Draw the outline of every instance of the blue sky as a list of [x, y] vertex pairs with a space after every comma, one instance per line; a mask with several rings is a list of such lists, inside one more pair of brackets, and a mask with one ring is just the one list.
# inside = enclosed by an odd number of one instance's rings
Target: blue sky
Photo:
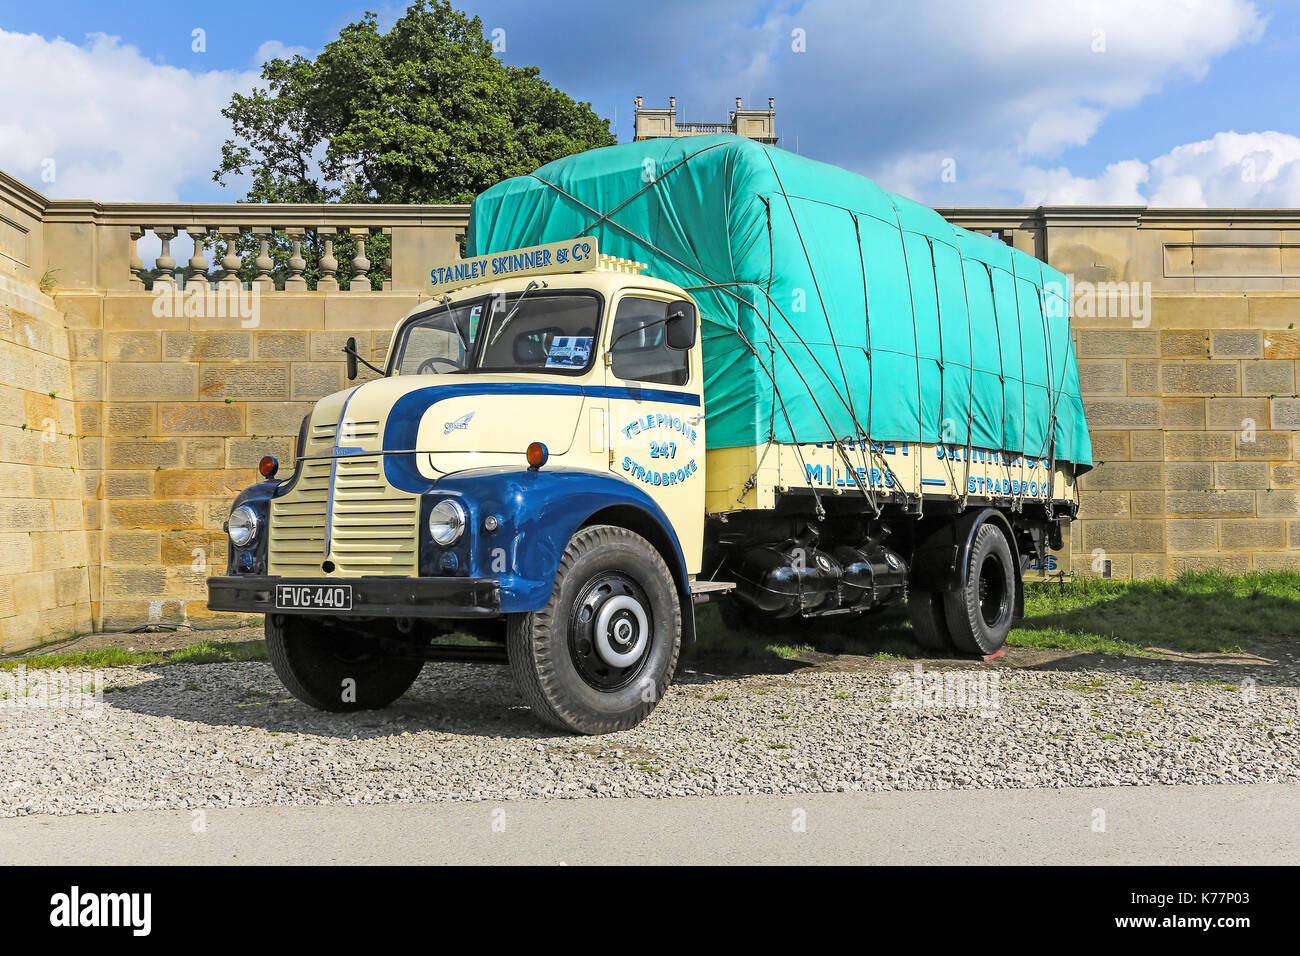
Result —
[[[757, 105], [774, 95], [782, 146], [871, 175], [885, 185], [937, 206], [1096, 202], [1166, 205], [1300, 205], [1300, 121], [1294, 101], [1300, 40], [1300, 4], [1278, 0], [916, 0], [908, 4], [838, 0], [663, 0], [655, 4], [542, 4], [495, 0], [464, 0], [461, 7], [506, 32], [506, 62], [538, 65], [546, 78], [617, 123], [619, 139], [630, 138], [633, 96], [657, 105], [676, 94], [681, 119], [723, 121], [735, 95]], [[219, 112], [233, 90], [247, 88], [264, 56], [287, 49], [315, 52], [368, 8], [389, 24], [405, 4], [241, 2], [182, 9], [173, 3], [70, 0], [41, 4], [0, 0], [0, 82], [32, 91], [0, 114], [0, 167], [53, 196], [103, 199], [208, 201], [239, 198], [243, 190], [219, 188], [209, 180], [225, 131]], [[191, 50], [194, 28], [205, 30], [205, 52]]]

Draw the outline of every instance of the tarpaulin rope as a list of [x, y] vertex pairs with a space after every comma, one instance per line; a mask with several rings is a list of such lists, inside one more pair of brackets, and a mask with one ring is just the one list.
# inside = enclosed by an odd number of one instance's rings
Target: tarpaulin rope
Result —
[[[766, 289], [758, 282], [717, 283], [704, 272], [700, 262], [695, 267], [667, 252], [617, 219], [617, 214], [645, 192], [665, 184], [666, 180], [701, 155], [727, 143], [714, 143], [681, 158], [662, 173], [652, 177], [640, 188], [606, 212], [601, 212], [557, 184], [534, 173], [532, 177], [544, 186], [558, 193], [588, 213], [591, 217], [577, 236], [603, 225], [620, 231], [667, 262], [671, 262], [688, 274], [703, 280], [703, 284], [690, 286], [691, 289], [709, 289], [753, 309], [768, 334], [768, 354], [764, 356], [746, 334], [742, 323], [738, 321], [734, 329], [722, 323], [716, 323], [728, 333], [736, 335], [769, 380], [773, 391], [767, 426], [768, 445], [775, 443], [778, 406], [797, 456], [806, 468], [790, 411], [777, 379], [778, 357], [785, 361], [795, 374], [824, 425], [831, 444], [851, 475], [854, 483], [869, 501], [879, 516], [880, 509], [873, 492], [862, 483], [860, 470], [854, 466], [847, 452], [851, 444], [869, 467], [873, 462], [879, 447], [872, 436], [875, 388], [878, 384], [872, 358], [878, 352], [914, 359], [916, 367], [918, 444], [924, 446], [926, 419], [926, 402], [924, 394], [916, 293], [910, 268], [911, 255], [908, 248], [909, 230], [904, 228], [899, 207], [887, 193], [886, 198], [893, 213], [893, 226], [898, 232], [904, 270], [908, 283], [909, 305], [912, 313], [913, 353], [881, 346], [872, 341], [868, 282], [861, 224], [858, 212], [833, 203], [821, 204], [847, 212], [853, 221], [862, 277], [867, 367], [872, 370], [871, 386], [868, 390], [865, 428], [858, 416], [853, 385], [849, 378], [842, 349], [837, 338], [831, 312], [827, 307], [823, 290], [791, 198], [784, 185], [770, 151], [764, 146], [764, 151], [799, 242], [826, 324], [830, 346], [834, 351], [840, 379], [835, 378], [772, 294], [775, 259], [771, 200], [765, 196], [754, 197], [764, 203], [767, 211], [767, 227], [769, 247], [769, 264]], [[794, 343], [787, 347], [787, 337], [776, 332], [774, 310], [825, 380], [851, 420], [858, 440], [851, 443], [847, 437], [840, 437], [804, 370], [802, 364], [794, 360], [791, 353]], [[1048, 351], [1048, 387], [1051, 392], [1050, 398], [1047, 434], [1044, 438], [1044, 446], [1052, 462], [1052, 478], [1054, 478], [1058, 416], [1068, 362], [1062, 365], [1058, 388], [1052, 389], [1052, 381], [1056, 376], [1055, 350], [1047, 320], [1043, 288], [1045, 277], [1040, 263], [1038, 293], [1040, 319], [1044, 324], [1045, 345]], [[960, 239], [954, 230], [954, 236], [958, 244], [954, 247], [961, 273], [966, 310], [969, 353], [969, 382], [966, 446], [967, 480], [960, 492], [964, 507], [969, 493], [973, 438], [975, 384], [975, 365], [973, 335], [974, 324], [965, 264], [966, 257], [960, 247]], [[945, 239], [912, 230], [910, 234], [925, 238], [929, 249], [935, 291], [936, 313], [938, 323], [939, 412], [941, 420], [947, 411], [948, 400], [946, 375], [951, 361], [943, 341], [943, 309], [939, 278], [939, 263], [935, 243], [950, 245]], [[1005, 453], [1008, 448], [1007, 399], [1005, 390], [1007, 369], [1004, 361], [999, 312], [999, 299], [991, 265], [982, 262], [988, 276], [998, 348], [1002, 443], [998, 459], [1010, 475], [1010, 461]], [[1017, 332], [1020, 341], [1020, 375], [1022, 390], [1022, 415], [1018, 448], [1025, 448], [1028, 427], [1027, 384], [1025, 380], [1024, 327], [1021, 312], [1021, 298], [1015, 261], [1012, 257], [1010, 279], [1012, 283], [1016, 312]], [[765, 308], [727, 286], [752, 285], [768, 301]], [[944, 454], [950, 479], [956, 481], [951, 456]], [[1024, 494], [1010, 495], [1014, 505], [1023, 504]], [[915, 490], [919, 508], [924, 499], [919, 485]], [[871, 215], [882, 226], [888, 225], [888, 219]], [[882, 457], [883, 471], [895, 478]], [[800, 413], [801, 427], [808, 423], [806, 414]], [[1071, 343], [1067, 343], [1067, 357], [1072, 352]], [[895, 487], [902, 489], [895, 480]]]
[[[722, 284], [712, 283], [707, 275], [658, 247], [654, 243], [612, 218], [607, 218], [608, 223], [624, 232], [654, 252], [670, 260], [685, 270], [705, 280], [707, 285], [718, 288], [729, 294], [739, 302], [753, 308], [754, 306], [730, 290], [723, 288]], [[813, 404], [831, 436], [835, 436], [835, 429], [818, 401], [814, 392], [785, 347], [778, 337], [772, 340], [777, 344], [804, 386]], [[815, 355], [780, 307], [768, 294], [768, 299], [807, 352], [814, 363], [827, 379], [836, 395], [843, 403], [844, 399], [835, 388], [834, 380], [817, 359]], [[573, 196], [557, 184], [552, 183], [533, 173], [532, 177], [558, 192], [576, 204], [599, 216], [599, 211]], [[840, 447], [838, 442], [833, 442], [853, 476], [855, 483], [870, 500], [870, 496], [862, 485], [856, 469]], [[763, 367], [761, 357], [751, 343], [743, 336], [743, 332], [737, 328], [737, 332], [750, 350], [759, 360], [759, 366]], [[787, 412], [787, 424], [791, 431], [792, 444], [799, 445], [794, 433], [794, 429]], [[773, 373], [767, 372], [775, 390], [780, 391]], [[784, 411], [784, 400], [777, 397]], [[819, 514], [823, 512], [818, 501]], [[576, 238], [583, 233], [579, 232], [572, 238]], [[736, 283], [743, 284], [757, 285], [757, 283]]]
[[[846, 395], [843, 399], [856, 433], [855, 438], [859, 439], [856, 443], [860, 451], [864, 440], [869, 446], [870, 440], [869, 433], [859, 421], [853, 404], [852, 387], [843, 363], [843, 356], [836, 338], [830, 312], [826, 305], [811, 257], [791, 201], [783, 182], [769, 151], [765, 147], [764, 152], [784, 201], [806, 262], [826, 325], [832, 348], [835, 353]], [[868, 500], [878, 516], [880, 509], [873, 494], [864, 487], [855, 469], [851, 469], [856, 483]], [[832, 431], [831, 440], [838, 447], [844, 443]], [[867, 453], [863, 452], [863, 465], [869, 469], [870, 463]], [[820, 362], [809, 348], [810, 357], [820, 366]], [[847, 455], [842, 449], [840, 453], [848, 464]], [[769, 231], [771, 210], [768, 205]], [[832, 389], [839, 393], [832, 380]], [[769, 260], [774, 262], [774, 254]]]

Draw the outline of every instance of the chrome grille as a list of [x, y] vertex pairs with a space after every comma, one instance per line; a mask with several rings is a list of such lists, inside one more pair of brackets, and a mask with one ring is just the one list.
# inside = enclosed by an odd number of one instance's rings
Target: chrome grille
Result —
[[419, 513], [419, 499], [415, 496], [394, 491], [383, 478], [381, 459], [375, 456], [337, 459], [331, 527], [331, 556], [341, 572], [358, 575], [374, 574], [417, 575], [416, 527]]
[[[289, 576], [320, 576], [322, 562], [329, 556], [340, 575], [416, 575], [418, 571], [417, 532], [419, 497], [393, 489], [384, 479], [381, 455], [332, 458], [311, 457], [331, 454], [337, 438], [340, 448], [377, 449], [379, 442], [379, 423], [346, 421], [340, 433], [337, 423], [313, 423], [309, 430], [303, 470], [294, 488], [284, 496], [272, 500], [269, 545], [269, 574]], [[332, 469], [334, 490], [332, 509], [329, 502]], [[328, 555], [325, 531], [329, 527]]]

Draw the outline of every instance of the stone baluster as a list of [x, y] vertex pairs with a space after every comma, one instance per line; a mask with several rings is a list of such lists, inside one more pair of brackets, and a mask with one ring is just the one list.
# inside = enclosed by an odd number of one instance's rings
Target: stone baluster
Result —
[[319, 227], [316, 231], [323, 245], [322, 253], [318, 263], [320, 272], [317, 284], [317, 291], [328, 292], [338, 291], [339, 287], [336, 276], [338, 263], [334, 255], [334, 240], [337, 230], [333, 227]]
[[174, 227], [166, 226], [154, 226], [153, 231], [160, 241], [161, 249], [156, 261], [156, 275], [154, 281], [154, 286], [174, 286], [174, 273], [176, 262], [170, 252], [170, 243], [178, 231]]
[[223, 272], [219, 281], [223, 283], [239, 283], [239, 273], [242, 263], [237, 247], [237, 242], [242, 232], [241, 228], [237, 226], [220, 226], [217, 230], [225, 242], [225, 253], [221, 261]]
[[130, 233], [130, 252], [129, 267], [131, 275], [129, 282], [129, 287], [138, 290], [143, 289], [144, 285], [142, 277], [143, 263], [138, 250], [138, 240], [144, 235], [144, 229], [140, 227], [132, 227]]
[[365, 255], [365, 243], [369, 233], [367, 228], [351, 228], [349, 231], [354, 238], [356, 245], [356, 253], [351, 262], [352, 275], [350, 287], [350, 291], [354, 293], [367, 293], [371, 291], [368, 273], [371, 264]]
[[209, 263], [206, 257], [204, 245], [209, 236], [209, 229], [205, 226], [190, 226], [185, 230], [194, 244], [193, 254], [188, 262], [189, 274], [186, 284], [186, 289], [195, 288], [206, 292], [209, 287], [208, 273]]
[[272, 274], [274, 263], [269, 251], [272, 234], [272, 229], [268, 227], [258, 227], [253, 230], [253, 234], [259, 240], [259, 250], [255, 262], [258, 273], [254, 283], [262, 288], [263, 292], [274, 290], [274, 281]]
[[304, 291], [308, 288], [304, 273], [307, 263], [302, 255], [302, 245], [305, 235], [305, 230], [299, 227], [290, 227], [286, 229], [286, 234], [290, 242], [291, 252], [287, 264], [288, 271], [284, 283], [284, 291]]

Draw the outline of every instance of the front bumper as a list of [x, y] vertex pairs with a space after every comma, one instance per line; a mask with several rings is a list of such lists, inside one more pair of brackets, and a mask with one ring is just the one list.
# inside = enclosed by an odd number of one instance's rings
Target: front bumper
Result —
[[282, 584], [320, 585], [325, 584], [350, 584], [353, 592], [352, 609], [333, 613], [339, 616], [450, 618], [489, 618], [501, 615], [499, 584], [496, 578], [421, 577], [298, 578], [248, 575], [211, 577], [207, 579], [209, 610], [254, 613], [323, 613], [319, 611], [275, 608], [275, 586]]

